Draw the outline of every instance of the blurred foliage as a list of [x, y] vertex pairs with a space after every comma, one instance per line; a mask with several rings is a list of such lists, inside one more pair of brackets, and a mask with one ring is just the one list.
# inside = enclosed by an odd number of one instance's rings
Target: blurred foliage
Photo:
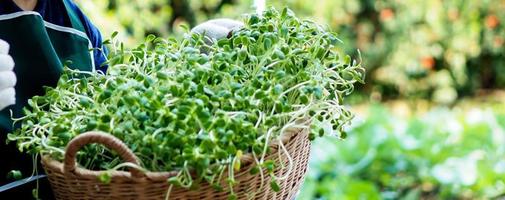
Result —
[[226, 17], [234, 18], [238, 18], [241, 12], [237, 12], [231, 5], [239, 6], [235, 0], [211, 0], [201, 1], [179, 0], [144, 0], [140, 1], [130, 0], [75, 0], [93, 22], [102, 31], [103, 35], [108, 36], [117, 30], [120, 34], [120, 38], [132, 47], [144, 40], [147, 35], [152, 34], [159, 36], [165, 36], [172, 34], [181, 35], [183, 30], [176, 29], [182, 25], [193, 27], [199, 22], [209, 19], [221, 16], [221, 13], [232, 13]]
[[505, 14], [501, 12], [505, 7], [505, 2], [500, 0], [469, 1], [459, 0], [429, 0], [425, 1], [411, 0], [388, 0], [386, 1], [346, 1], [340, 5], [326, 6], [343, 8], [345, 15], [333, 14], [330, 18], [334, 20], [332, 24], [343, 36], [345, 41], [352, 43], [351, 47], [361, 49], [369, 73], [368, 90], [379, 96], [391, 97], [428, 98], [440, 103], [452, 103], [458, 96], [469, 95], [481, 88], [505, 87], [505, 77], [498, 72], [505, 70], [504, 47], [505, 26], [499, 21], [505, 21]]
[[356, 120], [346, 141], [340, 142], [333, 138], [317, 139], [313, 149], [309, 173], [298, 199], [445, 199], [487, 199], [495, 197], [502, 197], [505, 193], [505, 117], [504, 104], [497, 107], [464, 109], [436, 108], [424, 114], [411, 117], [392, 116], [390, 110], [381, 106], [371, 106], [366, 118]]
[[[330, 25], [347, 45], [348, 52], [357, 56], [356, 48], [361, 50], [364, 63], [368, 70], [368, 80], [363, 91], [375, 98], [383, 99], [401, 97], [430, 99], [440, 103], [453, 103], [459, 96], [472, 95], [479, 89], [493, 89], [505, 87], [505, 69], [505, 11], [505, 0], [482, 0], [478, 1], [462, 0], [386, 0], [382, 1], [366, 0], [322, 0], [316, 1], [294, 0], [266, 1], [276, 7], [290, 7], [300, 16], [311, 18], [321, 23]], [[128, 44], [134, 44], [150, 33], [161, 36], [174, 33], [180, 35], [179, 25], [187, 25], [191, 27], [210, 18], [225, 17], [239, 19], [242, 13], [253, 12], [252, 0], [208, 0], [204, 1], [188, 0], [145, 0], [141, 1], [121, 0], [76, 0], [90, 17], [103, 31], [106, 36], [118, 29]]]
[[[330, 24], [333, 29], [339, 33], [342, 39], [348, 46], [348, 53], [356, 53], [356, 49], [360, 49], [364, 63], [368, 70], [368, 80], [364, 90], [379, 99], [400, 97], [429, 99], [439, 103], [453, 103], [459, 96], [472, 95], [479, 89], [505, 88], [505, 75], [499, 72], [505, 71], [505, 50], [504, 46], [505, 34], [505, 13], [500, 11], [505, 10], [505, 1], [495, 0], [470, 1], [466, 0], [386, 0], [382, 1], [366, 0], [323, 0], [315, 2], [299, 0], [286, 1], [289, 7], [322, 23]], [[286, 5], [280, 3], [276, 6]]]
[[[367, 96], [381, 100], [395, 98], [424, 99], [447, 105], [464, 96], [478, 94], [478, 90], [505, 89], [505, 0], [381, 0], [320, 0], [316, 1], [296, 0], [273, 0], [266, 3], [279, 8], [287, 6], [297, 14], [327, 25], [337, 32], [345, 43], [347, 53], [358, 56], [356, 49], [360, 49], [363, 62], [367, 69], [367, 83], [361, 90]], [[505, 110], [503, 106], [496, 109], [450, 109], [439, 108], [416, 117], [391, 116], [390, 110], [379, 106], [375, 106], [370, 109], [368, 117], [358, 120], [345, 142], [338, 142], [331, 138], [322, 139], [316, 142], [312, 157], [311, 170], [298, 199], [486, 199], [505, 195]], [[122, 40], [131, 45], [136, 45], [148, 34], [163, 36], [171, 34], [180, 35], [184, 30], [177, 27], [184, 25], [191, 27], [208, 19], [222, 17], [239, 19], [243, 13], [253, 12], [252, 0], [146, 0], [140, 1], [118, 0], [76, 0], [84, 11], [101, 30], [105, 36], [119, 30]]]

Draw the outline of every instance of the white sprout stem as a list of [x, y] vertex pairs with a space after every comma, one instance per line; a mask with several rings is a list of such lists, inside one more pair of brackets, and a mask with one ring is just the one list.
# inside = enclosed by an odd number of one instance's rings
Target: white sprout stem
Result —
[[218, 176], [218, 181], [220, 185], [221, 183], [223, 174], [226, 169], [227, 168], [223, 165], [219, 168], [221, 168]]
[[44, 137], [40, 140], [42, 145], [43, 146], [48, 149], [51, 149], [60, 153], [63, 155], [65, 154], [65, 151], [61, 149], [51, 146], [47, 145], [45, 141], [46, 140], [48, 139], [45, 137]]
[[80, 85], [78, 84], [74, 84], [73, 87], [73, 92], [76, 93], [82, 93], [80, 91], [82, 90], [79, 89]]
[[32, 173], [30, 177], [31, 178], [35, 176], [36, 173], [37, 175], [37, 161], [39, 154], [38, 152], [37, 155], [36, 153], [33, 157], [32, 155]]
[[[112, 116], [109, 124], [110, 129], [111, 127], [111, 130], [114, 129], [114, 119]], [[77, 124], [76, 122], [75, 124]]]
[[[184, 164], [183, 168], [180, 170], [176, 177], [185, 178], [183, 179], [179, 179], [180, 181], [180, 186], [184, 188], [189, 188], [193, 183], [193, 179], [192, 181], [191, 175], [187, 167], [187, 161], [185, 161]], [[186, 179], [187, 184], [184, 184], [184, 179]]]
[[[35, 158], [33, 160], [33, 169], [32, 174], [30, 178], [31, 178], [36, 174], [38, 174], [37, 159], [39, 154], [38, 152], [35, 156]], [[39, 191], [39, 179], [37, 179], [36, 182], [36, 190]], [[37, 196], [36, 196], [38, 199], [38, 193], [37, 191]]]
[[15, 118], [13, 113], [12, 109], [9, 109], [11, 120], [12, 118], [13, 124], [17, 122], [25, 119], [29, 117], [28, 115], [22, 116], [24, 117]]
[[213, 174], [213, 173], [210, 169], [209, 167], [204, 173], [210, 175], [211, 177], [209, 184], [213, 185], [216, 180], [216, 178], [217, 174]]
[[274, 115], [276, 107], [276, 106], [275, 102], [272, 107], [270, 115]]
[[155, 131], [154, 132], [152, 136], [154, 138], [160, 133], [164, 131], [168, 131], [169, 130], [168, 127], [162, 127], [164, 128], [160, 128]]
[[167, 190], [165, 197], [165, 200], [169, 200], [170, 195], [173, 185], [174, 184], [170, 184], [168, 189]]
[[288, 159], [288, 170], [285, 174], [285, 175], [281, 177], [276, 177], [278, 176], [273, 175], [274, 178], [278, 180], [283, 180], [287, 178], [288, 178], [292, 171], [293, 167], [293, 163], [294, 163], [293, 159], [289, 153], [281, 140], [279, 140], [279, 146], [280, 146], [283, 153], [285, 153], [285, 154]]
[[187, 188], [191, 187], [191, 186], [193, 183], [193, 181], [189, 172], [187, 165], [187, 160], [184, 164], [183, 173], [183, 175], [187, 180], [188, 181], [186, 185], [182, 184], [180, 185], [183, 187]]
[[133, 168], [139, 170], [143, 172], [146, 172], [147, 170], [136, 164], [131, 162], [123, 162], [125, 163], [121, 163], [110, 170], [115, 171], [121, 168], [126, 167]]
[[281, 61], [278, 60], [278, 61], [273, 62], [266, 66], [265, 68], [269, 68], [272, 67], [277, 64], [281, 62]]
[[[260, 180], [260, 189], [259, 187], [258, 191], [262, 189], [264, 185], [264, 176], [263, 169], [259, 168], [260, 178], [261, 182]], [[253, 157], [255, 161], [257, 166], [261, 166], [259, 165], [261, 164], [257, 157], [255, 152], [253, 151], [252, 150]]]
[[262, 120], [262, 119], [264, 116], [263, 112], [259, 111], [259, 115], [257, 123], [256, 122], [255, 128], [258, 128]]
[[230, 111], [225, 113], [229, 115], [229, 117], [233, 117], [232, 118], [237, 116], [238, 115], [244, 115], [248, 114], [247, 112], [239, 111]]
[[279, 95], [279, 98], [292, 91], [293, 90], [298, 88], [306, 84], [310, 83], [310, 81], [306, 81], [301, 83], [300, 83], [290, 88]]
[[[235, 156], [232, 160], [230, 156], [231, 163], [230, 161], [228, 172], [229, 172], [229, 179], [235, 180], [234, 177], [234, 163], [236, 158]], [[229, 186], [231, 194], [235, 193], [234, 192], [233, 188], [233, 184], [230, 180], [229, 185]]]
[[271, 135], [271, 134], [275, 127], [270, 128], [267, 132], [267, 134], [265, 140], [264, 147], [260, 161], [260, 163], [263, 163], [264, 162], [264, 158], [265, 158], [268, 146], [268, 141]]
[[94, 72], [84, 71], [79, 70], [75, 69], [70, 69], [68, 70], [74, 73], [83, 74], [91, 75], [95, 75], [95, 74]]
[[104, 84], [105, 87], [110, 83], [108, 82], [112, 80], [116, 78], [113, 76], [109, 76], [106, 80]]
[[[284, 176], [280, 177], [278, 177], [273, 174], [272, 175], [275, 179], [279, 180], [283, 180], [287, 178], [288, 178], [292, 171], [294, 162], [293, 159], [284, 145], [282, 141], [283, 140], [278, 140], [279, 144], [280, 147], [283, 153], [285, 153], [285, 154], [288, 159], [288, 170]], [[309, 128], [308, 126], [298, 125], [294, 122], [292, 122], [287, 124], [280, 130], [281, 134], [285, 132], [286, 130], [286, 129], [294, 127], [297, 128]]]
[[275, 116], [294, 116], [291, 118], [296, 118], [301, 115], [302, 115], [310, 110], [313, 106], [317, 106], [319, 104], [315, 104], [312, 102], [307, 105], [300, 105], [301, 108], [295, 111], [284, 113], [275, 114]]

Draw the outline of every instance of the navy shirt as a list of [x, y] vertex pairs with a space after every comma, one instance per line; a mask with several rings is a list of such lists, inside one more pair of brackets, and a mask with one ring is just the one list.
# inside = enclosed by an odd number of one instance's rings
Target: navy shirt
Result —
[[[104, 45], [102, 48], [102, 39], [101, 35], [99, 31], [84, 14], [77, 6], [74, 2], [70, 1], [69, 0], [70, 4], [68, 6], [77, 14], [83, 25], [85, 29], [86, 33], [92, 44], [93, 48], [103, 49], [102, 51], [97, 49], [93, 51], [94, 56], [96, 69], [105, 72], [108, 66], [101, 66], [106, 60], [107, 50]], [[72, 27], [71, 23], [66, 10], [63, 0], [39, 0], [34, 10], [36, 12], [40, 13], [40, 14], [44, 20], [50, 23], [66, 27]], [[12, 0], [0, 0], [0, 15], [12, 13], [22, 11]]]

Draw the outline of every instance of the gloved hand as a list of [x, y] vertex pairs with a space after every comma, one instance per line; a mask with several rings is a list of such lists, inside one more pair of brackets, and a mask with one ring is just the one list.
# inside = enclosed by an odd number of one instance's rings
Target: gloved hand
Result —
[[209, 20], [205, 22], [198, 25], [191, 30], [192, 33], [196, 33], [203, 34], [208, 37], [206, 42], [212, 43], [220, 39], [230, 36], [231, 32], [239, 29], [243, 27], [244, 25], [242, 22], [230, 19], [222, 18], [221, 19], [217, 19]]
[[15, 91], [14, 87], [17, 81], [15, 73], [13, 72], [14, 64], [12, 57], [8, 54], [9, 50], [9, 44], [6, 42], [0, 39], [0, 111], [10, 105], [15, 104]]

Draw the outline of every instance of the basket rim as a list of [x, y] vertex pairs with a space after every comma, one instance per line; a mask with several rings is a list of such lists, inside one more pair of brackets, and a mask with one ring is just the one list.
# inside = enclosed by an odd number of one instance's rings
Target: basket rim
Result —
[[[109, 174], [112, 181], [116, 178], [120, 178], [127, 179], [137, 182], [165, 182], [171, 177], [177, 176], [180, 172], [179, 170], [175, 170], [163, 172], [155, 172], [151, 171], [143, 172], [144, 174], [142, 178], [132, 176], [131, 172], [127, 171], [117, 170], [90, 170], [77, 165], [74, 172], [68, 173], [64, 173], [64, 166], [63, 162], [55, 160], [48, 155], [41, 155], [41, 161], [44, 168], [48, 168], [52, 171], [62, 174], [66, 176], [76, 177], [88, 179], [96, 179], [105, 173]], [[283, 134], [279, 136], [280, 138], [273, 139], [269, 144], [269, 148], [272, 150], [269, 155], [276, 153], [279, 145], [279, 140], [284, 144], [286, 144], [292, 140], [296, 138], [297, 135], [301, 134], [305, 131], [307, 131], [307, 128], [288, 128]], [[242, 167], [236, 175], [240, 174], [242, 172], [255, 162], [252, 153], [247, 153], [242, 156], [240, 160], [244, 167]]]

